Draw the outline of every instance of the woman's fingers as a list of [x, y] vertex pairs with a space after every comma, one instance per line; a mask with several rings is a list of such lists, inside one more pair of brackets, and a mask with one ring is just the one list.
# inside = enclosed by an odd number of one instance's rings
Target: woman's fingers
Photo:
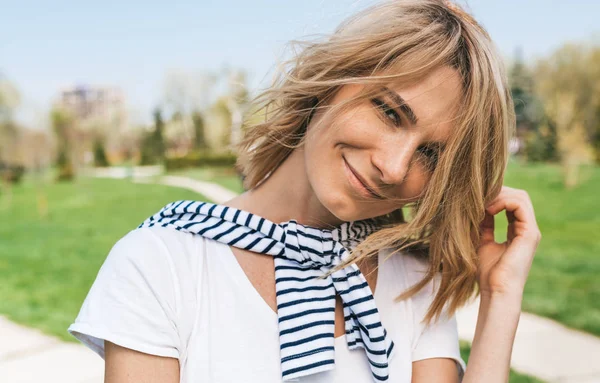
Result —
[[504, 186], [499, 194], [486, 208], [486, 213], [494, 216], [504, 210], [506, 210], [507, 219], [509, 223], [508, 232], [508, 240], [512, 241], [517, 235], [539, 240], [540, 234], [536, 221], [533, 206], [529, 197], [525, 191]]

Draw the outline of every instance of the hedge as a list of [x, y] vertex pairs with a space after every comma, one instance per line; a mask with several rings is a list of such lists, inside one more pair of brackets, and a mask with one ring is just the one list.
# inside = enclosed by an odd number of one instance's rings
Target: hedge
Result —
[[4, 180], [10, 183], [15, 183], [13, 184], [19, 183], [21, 179], [25, 172], [25, 168], [20, 165], [11, 165], [4, 163], [0, 163], [0, 181]]
[[166, 157], [164, 163], [167, 171], [187, 168], [191, 167], [214, 166], [234, 166], [237, 158], [234, 153], [217, 153], [193, 152], [184, 156], [176, 157]]

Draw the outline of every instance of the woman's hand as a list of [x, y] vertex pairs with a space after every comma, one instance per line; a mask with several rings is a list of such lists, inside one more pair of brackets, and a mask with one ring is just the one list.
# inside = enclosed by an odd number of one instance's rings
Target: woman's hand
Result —
[[[536, 249], [541, 239], [541, 234], [535, 219], [534, 210], [530, 199], [526, 191], [503, 186], [498, 196], [486, 206], [485, 218], [481, 225], [481, 231], [480, 244], [477, 252], [479, 259], [478, 279], [480, 290], [482, 295], [494, 296], [499, 294], [522, 295]], [[494, 216], [505, 209], [508, 222], [507, 241], [500, 243], [495, 242], [494, 235]]]

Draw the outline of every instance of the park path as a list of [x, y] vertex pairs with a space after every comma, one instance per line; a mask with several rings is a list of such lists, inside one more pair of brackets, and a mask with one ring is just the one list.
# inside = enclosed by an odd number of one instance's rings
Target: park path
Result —
[[[537, 377], [551, 383], [600, 383], [600, 338], [568, 328], [554, 321], [527, 313], [522, 313], [513, 349], [511, 366], [517, 371]], [[97, 355], [80, 344], [66, 343], [35, 330], [15, 324], [0, 316], [0, 382], [19, 383], [43, 382], [48, 383], [103, 383], [103, 362]], [[136, 182], [156, 182], [172, 186], [189, 189], [199, 193], [218, 204], [233, 198], [236, 194], [219, 185], [179, 176], [168, 176], [158, 177], [152, 172], [142, 171], [133, 176]], [[472, 341], [476, 323], [479, 301], [475, 299], [471, 304], [461, 309], [457, 314], [459, 337], [468, 341]], [[122, 171], [116, 171], [96, 175], [102, 177], [125, 178]]]
[[63, 342], [56, 338], [44, 334], [37, 330], [28, 328], [15, 324], [0, 315], [0, 383], [36, 383], [40, 382], [51, 383], [103, 383], [104, 368], [102, 358], [80, 344]]

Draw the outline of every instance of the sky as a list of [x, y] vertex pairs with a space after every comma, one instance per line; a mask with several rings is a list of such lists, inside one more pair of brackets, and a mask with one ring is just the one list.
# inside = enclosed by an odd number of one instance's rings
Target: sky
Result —
[[[19, 122], [32, 127], [43, 124], [52, 102], [61, 88], [76, 85], [111, 85], [120, 87], [126, 96], [130, 120], [134, 123], [150, 121], [151, 109], [163, 101], [165, 77], [169, 72], [182, 71], [198, 73], [216, 71], [225, 66], [246, 70], [251, 93], [267, 85], [277, 59], [281, 58], [286, 42], [311, 35], [330, 33], [343, 19], [359, 10], [377, 2], [372, 0], [197, 0], [191, 1], [119, 0], [90, 1], [84, 0], [0, 0], [0, 73], [11, 81], [22, 97], [17, 116]], [[484, 26], [503, 54], [510, 58], [519, 49], [526, 60], [531, 61], [549, 54], [566, 41], [599, 41], [600, 29], [600, 0], [553, 1], [547, 0], [459, 0]]]

